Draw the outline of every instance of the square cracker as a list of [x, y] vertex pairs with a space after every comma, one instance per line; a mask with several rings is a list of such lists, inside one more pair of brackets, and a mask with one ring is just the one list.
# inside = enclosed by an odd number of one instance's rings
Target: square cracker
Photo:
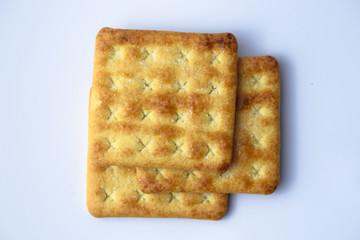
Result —
[[241, 57], [238, 61], [238, 84], [236, 118], [234, 139], [233, 160], [228, 170], [222, 174], [216, 174], [198, 171], [183, 171], [164, 169], [150, 168], [152, 169], [138, 168], [137, 173], [137, 177], [139, 188], [145, 192], [160, 192], [164, 191], [179, 192], [211, 192], [234, 193], [246, 193], [269, 194], [275, 191], [278, 184], [279, 178], [280, 140], [280, 79], [279, 66], [275, 58], [268, 56], [261, 57]]
[[88, 166], [88, 176], [87, 203], [89, 211], [94, 217], [162, 217], [206, 219], [218, 220], [223, 217], [227, 209], [227, 194], [218, 194], [214, 193], [210, 194], [190, 193], [164, 193], [146, 194], [140, 191], [137, 186], [135, 168], [114, 166], [104, 167], [99, 166], [89, 161]]
[[96, 42], [95, 57], [89, 125], [89, 158], [101, 165], [107, 166], [111, 165], [173, 168], [174, 169], [194, 169], [220, 173], [227, 169], [231, 162], [236, 95], [237, 63], [237, 40], [231, 33], [215, 34], [181, 33], [156, 31], [126, 30], [103, 28], [97, 35]]

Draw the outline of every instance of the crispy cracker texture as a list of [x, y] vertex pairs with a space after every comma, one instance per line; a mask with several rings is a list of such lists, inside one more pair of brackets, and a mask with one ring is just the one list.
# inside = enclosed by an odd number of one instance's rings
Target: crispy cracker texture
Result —
[[217, 194], [211, 193], [207, 194], [201, 193], [164, 193], [146, 194], [140, 191], [137, 186], [135, 168], [114, 166], [105, 167], [101, 167], [89, 161], [88, 165], [87, 200], [87, 205], [90, 213], [96, 217], [144, 217], [183, 218], [206, 219], [217, 220], [221, 218], [225, 215], [227, 208], [227, 194]]
[[184, 171], [154, 168], [138, 168], [137, 173], [137, 179], [140, 189], [145, 192], [160, 192], [164, 191], [179, 192], [209, 192], [270, 194], [274, 192], [278, 184], [279, 180], [280, 142], [280, 75], [278, 63], [274, 57], [268, 56], [260, 57], [242, 57], [238, 59], [238, 84], [236, 118], [234, 139], [233, 160], [228, 170], [222, 174], [217, 174], [200, 171]]
[[92, 89], [91, 106], [89, 113], [89, 159], [101, 166], [119, 165], [130, 167], [136, 166], [202, 170], [217, 173], [224, 172], [231, 165], [236, 96], [237, 62], [237, 40], [231, 33], [212, 34], [186, 33], [103, 28], [97, 35]]
[[[115, 166], [105, 166], [95, 161], [88, 157], [87, 176], [87, 204], [89, 212], [95, 217], [153, 217], [176, 218], [187, 218], [202, 219], [219, 220], [226, 214], [228, 203], [228, 194], [204, 193], [199, 194], [193, 193], [160, 193], [148, 194], [144, 193], [138, 188], [136, 180], [136, 168]], [[90, 100], [92, 95], [92, 88], [90, 91]], [[91, 100], [89, 103], [89, 109], [91, 109]]]

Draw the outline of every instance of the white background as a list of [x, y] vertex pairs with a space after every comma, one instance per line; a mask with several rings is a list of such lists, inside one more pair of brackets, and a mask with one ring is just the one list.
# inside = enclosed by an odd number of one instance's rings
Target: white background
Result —
[[[0, 239], [192, 239], [293, 239], [360, 239], [360, 115], [359, 111], [360, 95], [360, 1], [354, 1], [249, 1], [153, 1], [78, 1], [32, 1], [24, 2], [0, 0], [0, 188]], [[95, 37], [99, 28], [105, 27], [202, 32], [233, 32], [239, 41], [239, 56], [274, 55], [280, 63], [282, 84], [282, 135], [281, 182], [276, 192], [270, 196], [238, 194], [231, 196], [228, 214], [221, 221], [174, 219], [108, 218], [96, 219], [89, 214], [86, 207], [86, 171], [88, 94], [91, 86]]]

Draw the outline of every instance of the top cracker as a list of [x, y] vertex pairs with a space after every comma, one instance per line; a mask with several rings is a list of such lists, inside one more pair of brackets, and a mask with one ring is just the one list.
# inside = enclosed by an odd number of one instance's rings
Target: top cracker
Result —
[[185, 33], [104, 28], [97, 34], [89, 125], [89, 157], [104, 165], [118, 165], [203, 170], [221, 173], [227, 169], [231, 161], [236, 97], [237, 61], [237, 40], [231, 33], [213, 34]]

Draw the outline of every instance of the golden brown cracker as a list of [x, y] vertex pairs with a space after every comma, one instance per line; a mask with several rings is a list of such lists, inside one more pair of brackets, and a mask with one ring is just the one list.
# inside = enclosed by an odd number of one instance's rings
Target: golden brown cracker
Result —
[[104, 28], [97, 35], [96, 44], [90, 115], [89, 120], [89, 158], [103, 166], [116, 165], [132, 167], [137, 166], [203, 170], [220, 173], [227, 169], [231, 159], [236, 95], [237, 57], [237, 42], [234, 36], [228, 33], [218, 34], [206, 34], [114, 29]]

